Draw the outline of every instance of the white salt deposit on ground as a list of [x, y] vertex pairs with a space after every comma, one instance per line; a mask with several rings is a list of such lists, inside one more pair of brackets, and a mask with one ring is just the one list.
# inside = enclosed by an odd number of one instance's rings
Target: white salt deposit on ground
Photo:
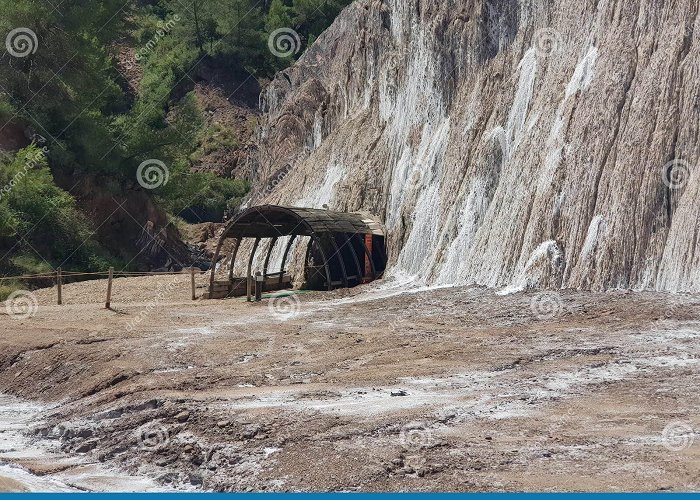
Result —
[[[33, 492], [107, 491], [114, 492], [147, 491], [163, 491], [167, 489], [144, 477], [130, 476], [108, 468], [102, 464], [92, 462], [87, 456], [67, 456], [56, 449], [55, 441], [41, 440], [30, 437], [27, 433], [30, 428], [42, 424], [41, 413], [51, 408], [48, 406], [26, 401], [6, 395], [0, 395], [0, 484], [4, 479], [8, 489]], [[60, 472], [37, 475], [17, 463], [36, 463], [69, 466]]]

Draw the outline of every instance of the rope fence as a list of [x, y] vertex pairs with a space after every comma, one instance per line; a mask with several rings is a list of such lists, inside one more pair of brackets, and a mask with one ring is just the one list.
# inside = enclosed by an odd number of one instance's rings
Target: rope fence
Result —
[[57, 304], [62, 306], [62, 287], [65, 277], [98, 276], [106, 277], [108, 281], [105, 308], [110, 309], [111, 301], [112, 282], [115, 277], [138, 277], [153, 276], [184, 275], [189, 273], [191, 278], [191, 300], [197, 300], [195, 275], [198, 273], [205, 273], [196, 267], [185, 268], [181, 271], [154, 271], [150, 272], [126, 271], [116, 271], [111, 266], [108, 271], [94, 272], [64, 271], [59, 267], [54, 272], [11, 276], [4, 276], [0, 277], [0, 284], [4, 281], [31, 280], [32, 279], [54, 280], [57, 292]]
[[[134, 277], [160, 275], [173, 275], [186, 274], [183, 272], [141, 272], [119, 271], [114, 271], [113, 276], [130, 276]], [[40, 279], [56, 278], [58, 271], [49, 273], [27, 275], [5, 276], [0, 277], [0, 280]], [[80, 272], [62, 271], [60, 275], [73, 277], [82, 276], [108, 276], [110, 271], [96, 272]]]

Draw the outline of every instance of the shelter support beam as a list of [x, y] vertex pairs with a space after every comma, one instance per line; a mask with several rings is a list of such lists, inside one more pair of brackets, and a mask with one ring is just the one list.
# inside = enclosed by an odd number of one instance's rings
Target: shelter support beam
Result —
[[215, 249], [214, 255], [212, 259], [210, 278], [210, 291], [213, 291], [214, 287], [215, 278], [216, 270], [216, 265], [218, 261], [221, 249], [226, 238], [223, 235], [219, 240]]
[[312, 234], [312, 239], [309, 243], [309, 250], [314, 242], [315, 242], [322, 259], [325, 271], [328, 291], [332, 291], [332, 282], [330, 268], [328, 262], [328, 260], [319, 238], [316, 234]]
[[[228, 277], [229, 283], [231, 283], [233, 276], [237, 254], [239, 250], [242, 239], [240, 238], [236, 238], [236, 241], [232, 250], [230, 260], [230, 265]], [[231, 284], [229, 287], [230, 288]]]
[[338, 245], [334, 234], [330, 234], [330, 238], [334, 252], [334, 256], [335, 256], [340, 266], [342, 275], [343, 285], [346, 289], [348, 286], [348, 277], [343, 257], [341, 253], [341, 250]]
[[272, 252], [277, 241], [278, 241], [278, 237], [276, 237], [271, 240], [268, 250], [264, 263], [263, 270], [263, 282], [266, 277], [267, 277], [268, 271], [269, 262], [271, 257]]
[[293, 243], [297, 237], [297, 235], [292, 235], [289, 240], [286, 247], [283, 255], [281, 264], [280, 269], [280, 276], [279, 280], [281, 284], [282, 283], [287, 259]]
[[347, 233], [342, 233], [344, 241], [344, 245], [349, 247], [351, 252], [352, 256], [357, 272], [358, 282], [362, 281], [363, 274], [363, 270], [362, 268], [354, 247]]
[[247, 270], [247, 300], [249, 303], [252, 299], [252, 274], [251, 276], [253, 262], [257, 248], [258, 248], [261, 238], [256, 238], [249, 258]]

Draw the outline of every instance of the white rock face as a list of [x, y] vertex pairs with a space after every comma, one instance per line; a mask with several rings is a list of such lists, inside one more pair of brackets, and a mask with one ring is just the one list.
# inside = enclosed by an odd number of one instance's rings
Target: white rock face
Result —
[[492, 287], [570, 287], [597, 290], [620, 287], [649, 288], [672, 291], [700, 291], [700, 11], [697, 1], [603, 0], [592, 2], [576, 0], [453, 0], [445, 3], [432, 0], [359, 0], [347, 8], [296, 64], [275, 78], [260, 101], [266, 113], [261, 129], [260, 184], [287, 163], [293, 167], [267, 198], [266, 202], [374, 212], [384, 218], [389, 234], [390, 272], [429, 284], [480, 284]]

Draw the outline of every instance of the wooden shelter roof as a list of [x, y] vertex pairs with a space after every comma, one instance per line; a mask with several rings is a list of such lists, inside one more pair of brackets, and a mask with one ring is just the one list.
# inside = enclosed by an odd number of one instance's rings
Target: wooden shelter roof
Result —
[[221, 238], [233, 237], [238, 238], [272, 238], [291, 235], [309, 236], [313, 234], [332, 233], [371, 234], [383, 236], [384, 232], [382, 224], [371, 214], [363, 212], [339, 212], [322, 209], [278, 206], [274, 205], [263, 205], [246, 209], [228, 223]]

